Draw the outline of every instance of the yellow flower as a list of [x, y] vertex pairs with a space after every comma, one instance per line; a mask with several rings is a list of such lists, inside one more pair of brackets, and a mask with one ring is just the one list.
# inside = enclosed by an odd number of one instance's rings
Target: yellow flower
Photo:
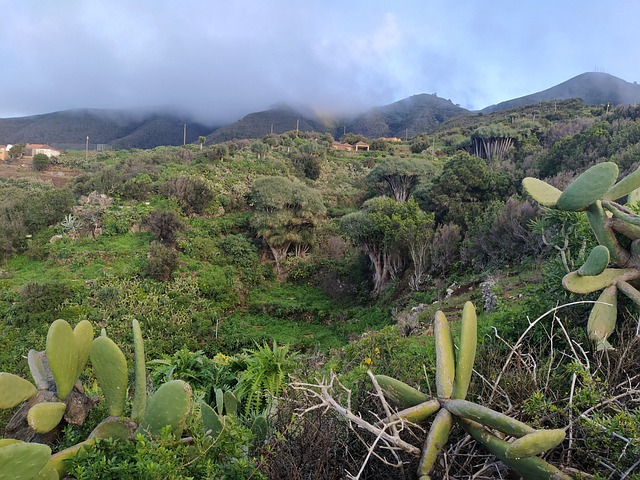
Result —
[[365, 358], [364, 363], [368, 364], [366, 365], [371, 365], [372, 363], [372, 359], [370, 357], [366, 357], [368, 358]]

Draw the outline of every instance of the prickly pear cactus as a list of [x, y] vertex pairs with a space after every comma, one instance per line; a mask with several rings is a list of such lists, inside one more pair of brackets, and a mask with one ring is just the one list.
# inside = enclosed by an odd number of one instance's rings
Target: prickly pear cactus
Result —
[[[537, 456], [559, 445], [565, 438], [565, 430], [537, 430], [513, 418], [478, 404], [465, 400], [475, 359], [477, 336], [477, 320], [475, 308], [471, 302], [467, 302], [463, 308], [462, 328], [458, 351], [456, 355], [449, 327], [444, 312], [436, 312], [434, 331], [436, 346], [436, 376], [437, 398], [429, 400], [424, 394], [398, 380], [382, 375], [375, 376], [377, 382], [389, 400], [405, 409], [382, 420], [381, 425], [394, 423], [400, 420], [413, 423], [419, 423], [434, 415], [422, 452], [417, 474], [419, 480], [428, 480], [439, 453], [446, 445], [452, 426], [458, 424], [487, 449], [526, 480], [568, 480], [572, 478]], [[510, 443], [499, 438], [494, 430], [517, 439]]]
[[604, 290], [598, 303], [594, 305], [587, 327], [589, 336], [595, 343], [597, 350], [613, 349], [607, 338], [614, 332], [617, 319], [616, 296], [619, 291], [640, 306], [640, 292], [633, 283], [640, 282], [640, 217], [616, 201], [622, 198], [636, 198], [640, 190], [640, 168], [616, 183], [619, 168], [613, 162], [603, 162], [590, 168], [578, 177], [562, 192], [540, 180], [530, 177], [523, 179], [524, 190], [542, 206], [567, 211], [584, 211], [599, 244], [591, 253], [584, 264], [577, 271], [567, 274], [563, 280], [564, 288], [575, 293], [588, 293]]

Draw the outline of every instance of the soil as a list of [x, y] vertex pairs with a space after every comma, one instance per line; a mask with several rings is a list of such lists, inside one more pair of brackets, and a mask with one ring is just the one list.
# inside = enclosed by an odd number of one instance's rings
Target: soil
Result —
[[30, 159], [24, 158], [20, 159], [8, 159], [0, 162], [0, 178], [32, 178], [50, 182], [57, 187], [63, 187], [74, 177], [81, 173], [76, 170], [66, 167], [55, 165], [50, 166], [47, 170], [40, 172], [33, 170]]

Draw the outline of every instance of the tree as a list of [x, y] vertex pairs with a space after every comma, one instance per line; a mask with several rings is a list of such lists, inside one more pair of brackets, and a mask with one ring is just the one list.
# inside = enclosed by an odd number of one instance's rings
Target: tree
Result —
[[487, 202], [506, 198], [513, 193], [513, 186], [508, 180], [507, 173], [491, 170], [485, 160], [468, 154], [464, 152], [459, 152], [445, 163], [442, 171], [433, 181], [430, 187], [415, 194], [422, 208], [426, 211], [433, 211], [436, 215], [437, 223], [453, 222], [463, 227], [467, 225], [468, 219], [482, 214]]
[[516, 132], [508, 126], [500, 124], [482, 125], [476, 129], [471, 136], [471, 153], [478, 157], [486, 159], [490, 161], [495, 157], [503, 157], [513, 145], [514, 140], [517, 136]]
[[22, 157], [26, 146], [23, 144], [14, 144], [9, 150], [10, 157], [14, 159], [17, 159]]
[[39, 154], [34, 155], [32, 161], [32, 165], [34, 170], [39, 171], [43, 171], [47, 169], [51, 163], [49, 158], [46, 154], [42, 153], [37, 153]]
[[202, 152], [203, 145], [204, 145], [206, 141], [206, 137], [204, 136], [199, 136], [198, 141], [200, 145], [200, 149]]
[[308, 187], [300, 181], [277, 176], [257, 178], [253, 184], [248, 198], [255, 211], [250, 222], [257, 235], [270, 250], [276, 264], [276, 269], [280, 274], [280, 262], [285, 259], [290, 249], [293, 248], [297, 256], [303, 256], [312, 247], [315, 236], [315, 229], [321, 216], [325, 214], [325, 208], [320, 192]]
[[367, 183], [375, 189], [382, 195], [386, 195], [393, 196], [397, 202], [406, 202], [416, 186], [426, 177], [434, 172], [434, 167], [430, 164], [421, 159], [413, 159], [392, 157], [384, 161], [376, 167], [367, 175], [366, 179]]
[[[432, 237], [433, 217], [420, 210], [416, 202], [412, 200], [402, 203], [387, 197], [376, 197], [365, 202], [362, 210], [343, 216], [340, 221], [340, 228], [355, 244], [361, 247], [370, 260], [373, 271], [373, 294], [377, 296], [383, 291], [390, 279], [399, 277], [408, 261], [412, 261], [418, 270], [417, 274], [419, 279], [413, 283], [418, 286], [427, 270], [429, 255], [430, 241]], [[422, 229], [430, 230], [422, 233]]]

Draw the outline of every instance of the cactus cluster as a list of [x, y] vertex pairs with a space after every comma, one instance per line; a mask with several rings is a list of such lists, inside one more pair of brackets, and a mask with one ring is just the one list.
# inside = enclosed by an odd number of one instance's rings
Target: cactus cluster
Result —
[[[456, 423], [505, 464], [521, 475], [525, 480], [542, 479], [569, 479], [569, 477], [537, 455], [558, 446], [565, 439], [565, 429], [537, 430], [513, 418], [478, 404], [466, 400], [475, 358], [477, 338], [477, 318], [475, 308], [470, 301], [464, 305], [458, 352], [456, 354], [448, 322], [443, 312], [436, 312], [434, 323], [434, 334], [436, 345], [436, 388], [437, 398], [430, 399], [422, 392], [396, 379], [382, 375], [374, 376], [387, 397], [402, 410], [382, 420], [381, 425], [402, 421], [420, 423], [434, 415], [423, 449], [418, 469], [419, 480], [428, 480], [439, 453], [447, 443], [452, 426]], [[511, 442], [502, 439], [505, 435], [516, 439]]]
[[29, 352], [29, 366], [36, 385], [13, 374], [0, 373], [0, 408], [11, 408], [26, 400], [28, 407], [26, 417], [29, 427], [35, 432], [49, 432], [59, 424], [68, 409], [68, 398], [74, 387], [81, 388], [76, 383], [88, 360], [92, 363], [94, 373], [102, 389], [109, 414], [91, 433], [85, 441], [52, 455], [49, 446], [9, 439], [0, 439], [0, 479], [56, 480], [65, 476], [67, 466], [65, 461], [73, 457], [83, 448], [105, 438], [130, 439], [139, 433], [153, 437], [158, 436], [167, 425], [177, 437], [183, 433], [188, 416], [192, 409], [192, 388], [183, 380], [173, 380], [162, 384], [147, 402], [146, 395], [146, 373], [141, 331], [138, 321], [133, 320], [135, 390], [131, 417], [125, 416], [126, 402], [128, 390], [128, 367], [126, 357], [117, 345], [103, 332], [94, 340], [93, 329], [89, 321], [81, 321], [73, 330], [65, 320], [56, 320], [49, 329], [44, 355], [34, 351]]
[[[200, 406], [204, 433], [215, 439], [219, 436], [225, 426], [226, 422], [238, 416], [238, 401], [236, 395], [230, 390], [224, 391], [216, 387], [215, 392], [215, 406], [211, 406], [204, 401], [200, 401]], [[268, 432], [268, 423], [265, 415], [256, 415], [252, 420], [251, 430], [255, 438], [259, 440], [264, 440]]]
[[544, 207], [566, 211], [585, 211], [599, 245], [594, 248], [583, 265], [576, 271], [567, 274], [563, 280], [564, 288], [575, 293], [590, 293], [603, 290], [589, 317], [587, 328], [590, 339], [596, 343], [597, 350], [612, 349], [608, 339], [614, 330], [617, 318], [617, 293], [621, 292], [640, 306], [640, 291], [632, 284], [640, 279], [640, 216], [634, 214], [631, 210], [616, 201], [625, 197], [629, 203], [636, 200], [640, 191], [640, 168], [616, 183], [619, 174], [617, 164], [610, 162], [603, 162], [593, 166], [576, 178], [565, 190], [561, 191], [539, 179], [528, 177], [523, 180], [523, 187], [532, 198]]

